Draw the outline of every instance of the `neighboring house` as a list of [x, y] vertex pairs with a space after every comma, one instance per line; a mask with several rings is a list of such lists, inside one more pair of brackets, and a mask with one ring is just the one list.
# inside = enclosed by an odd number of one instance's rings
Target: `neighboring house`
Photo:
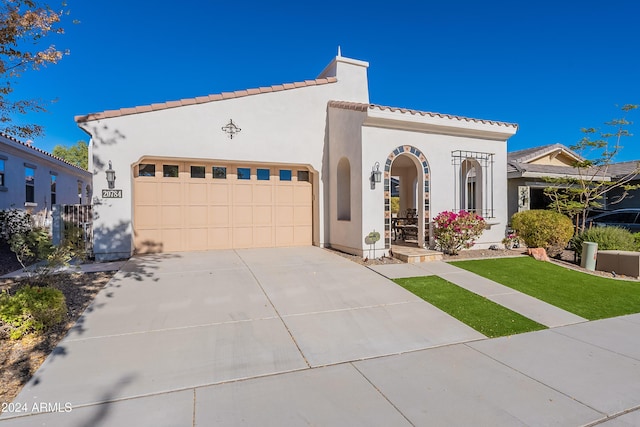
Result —
[[[640, 189], [630, 190], [626, 191], [621, 187], [610, 190], [607, 194], [606, 201], [606, 209], [610, 210], [628, 208], [640, 208]], [[613, 176], [613, 180], [619, 180], [625, 178], [632, 178], [627, 183], [631, 185], [640, 185], [640, 175], [633, 175], [639, 170], [640, 162], [636, 160], [611, 164], [608, 169], [608, 173]]]
[[[443, 210], [471, 209], [485, 216], [489, 225], [478, 243], [482, 248], [502, 241], [507, 224], [506, 177], [506, 142], [518, 129], [514, 124], [369, 104], [367, 75], [368, 63], [338, 55], [316, 79], [85, 115], [76, 117], [77, 124], [90, 135], [90, 169], [94, 174], [95, 197], [94, 250], [97, 259], [127, 258], [133, 253], [306, 245], [329, 246], [358, 255], [372, 248], [369, 234], [375, 230], [381, 237], [374, 248], [387, 253], [392, 243], [390, 203], [391, 176], [398, 179], [401, 212], [416, 209], [419, 229], [417, 247], [433, 244], [428, 223]], [[110, 192], [106, 174], [114, 172], [116, 180]]]
[[508, 198], [508, 211], [509, 219], [516, 212], [532, 209], [546, 209], [550, 201], [544, 194], [544, 188], [549, 187], [550, 183], [544, 179], [545, 177], [562, 178], [568, 177], [579, 178], [578, 170], [572, 166], [575, 162], [584, 160], [580, 155], [561, 144], [552, 144], [507, 153]]
[[20, 209], [26, 209], [34, 213], [45, 211], [50, 211], [53, 204], [90, 204], [90, 198], [92, 177], [91, 173], [33, 146], [6, 135], [0, 133], [0, 210], [15, 208]]
[[[551, 201], [544, 195], [544, 188], [552, 185], [549, 181], [545, 181], [544, 177], [561, 178], [580, 178], [578, 171], [573, 165], [576, 161], [584, 161], [583, 157], [561, 144], [552, 144], [511, 152], [507, 154], [508, 198], [508, 210], [509, 218], [516, 212], [532, 209], [546, 209]], [[640, 190], [630, 190], [628, 195], [621, 200], [620, 198], [624, 192], [623, 188], [616, 188], [609, 191], [602, 202], [603, 208], [608, 210], [635, 207], [640, 207]], [[596, 181], [614, 181], [622, 179], [637, 169], [638, 161], [612, 163], [605, 171], [586, 173], [586, 177], [593, 175]], [[640, 184], [640, 175], [638, 177], [629, 184]]]

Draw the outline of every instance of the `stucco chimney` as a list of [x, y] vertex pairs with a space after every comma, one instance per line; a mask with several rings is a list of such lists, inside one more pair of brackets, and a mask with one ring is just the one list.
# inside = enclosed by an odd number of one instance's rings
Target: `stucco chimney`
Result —
[[363, 61], [349, 58], [342, 56], [340, 47], [338, 50], [338, 54], [325, 68], [317, 78], [336, 77], [341, 88], [342, 95], [339, 101], [346, 101], [364, 103], [369, 103], [368, 85], [367, 70], [370, 63]]

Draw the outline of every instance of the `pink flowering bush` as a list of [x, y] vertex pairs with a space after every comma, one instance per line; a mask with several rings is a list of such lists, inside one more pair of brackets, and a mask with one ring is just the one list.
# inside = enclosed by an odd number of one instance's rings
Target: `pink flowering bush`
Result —
[[472, 212], [462, 210], [457, 213], [449, 211], [440, 212], [434, 219], [434, 234], [436, 246], [445, 253], [453, 255], [457, 254], [463, 247], [467, 249], [472, 247], [477, 239], [483, 232], [486, 226], [485, 220], [480, 216]]

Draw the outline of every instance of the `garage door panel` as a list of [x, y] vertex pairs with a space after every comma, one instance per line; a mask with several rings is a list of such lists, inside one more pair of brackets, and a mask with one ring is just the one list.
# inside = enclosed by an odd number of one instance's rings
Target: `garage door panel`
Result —
[[134, 223], [136, 227], [141, 229], [156, 228], [160, 227], [160, 213], [158, 207], [154, 206], [143, 205], [137, 207], [134, 214]]
[[207, 228], [189, 228], [186, 233], [187, 239], [186, 246], [191, 250], [208, 250], [208, 232]]
[[170, 205], [166, 206], [160, 206], [161, 218], [161, 227], [165, 228], [178, 227], [182, 227], [182, 207], [178, 205], [177, 206]]
[[231, 226], [230, 220], [231, 216], [231, 206], [226, 205], [224, 206], [209, 206], [207, 211], [208, 211], [209, 224], [215, 226]]
[[230, 196], [230, 185], [226, 182], [209, 184], [208, 187], [208, 198], [209, 204], [214, 205], [227, 205], [231, 203]]
[[249, 184], [235, 184], [233, 190], [233, 198], [232, 203], [237, 204], [251, 204], [253, 201], [253, 186]]
[[294, 190], [293, 186], [289, 184], [278, 186], [276, 188], [276, 204], [281, 205], [289, 205], [293, 203], [293, 194]]
[[241, 226], [251, 226], [253, 223], [253, 206], [249, 205], [247, 206], [233, 206], [233, 212], [232, 221], [234, 227]]
[[183, 228], [162, 228], [161, 232], [163, 247], [163, 251], [179, 251], [184, 250], [182, 242]]
[[232, 249], [232, 236], [230, 228], [208, 228], [208, 249]]
[[253, 247], [253, 227], [233, 227], [233, 248], [248, 248]]
[[312, 210], [311, 206], [296, 206], [292, 209], [294, 209], [294, 224], [299, 225], [311, 225], [312, 219], [311, 214], [312, 216]]
[[292, 225], [293, 223], [294, 211], [293, 206], [276, 206], [276, 216], [275, 218], [277, 226], [286, 225]]
[[272, 215], [273, 207], [269, 205], [267, 206], [254, 206], [253, 211], [254, 224], [263, 226], [266, 225], [271, 226], [273, 220]]
[[[140, 253], [151, 252], [242, 248], [307, 245], [312, 244], [312, 185], [307, 182], [296, 182], [294, 172], [293, 181], [280, 181], [277, 174], [263, 180], [257, 179], [260, 174], [253, 174], [249, 180], [238, 180], [235, 174], [230, 172], [226, 178], [218, 173], [214, 179], [210, 173], [204, 178], [193, 178], [187, 173], [181, 173], [179, 178], [155, 177], [134, 177], [134, 226], [136, 250]], [[229, 172], [249, 166], [235, 163], [214, 162], [214, 166], [226, 167]], [[181, 162], [181, 170], [189, 170], [190, 162]], [[211, 162], [201, 161], [199, 165], [206, 164], [207, 171], [211, 170]]]
[[189, 204], [207, 204], [208, 202], [207, 191], [207, 187], [206, 183], [195, 184], [193, 183], [189, 183], [187, 189], [188, 187], [187, 202]]
[[259, 227], [255, 226], [253, 230], [253, 242], [252, 247], [270, 247], [274, 246], [272, 236], [273, 230], [271, 226], [265, 227]]
[[157, 193], [159, 186], [158, 182], [149, 181], [143, 180], [145, 181], [140, 180], [136, 186], [137, 191], [136, 194], [136, 203], [141, 204], [139, 205], [149, 204], [156, 205], [158, 197]]
[[161, 181], [160, 188], [160, 199], [161, 203], [165, 204], [167, 203], [179, 205], [182, 203], [181, 197], [182, 191], [181, 185], [180, 181], [172, 182]]
[[294, 240], [293, 245], [311, 245], [311, 240], [312, 226], [310, 225], [308, 226], [298, 226], [294, 227]]
[[186, 225], [191, 227], [196, 226], [206, 226], [208, 223], [208, 206], [187, 206], [186, 209], [187, 213], [186, 217], [187, 223]]
[[138, 253], [148, 253], [155, 252], [163, 250], [163, 246], [161, 240], [161, 234], [160, 230], [154, 229], [147, 229], [145, 230], [138, 230], [134, 233], [135, 245]]
[[294, 189], [294, 204], [311, 204], [311, 188], [310, 184], [306, 184], [302, 183], [295, 186]]
[[272, 185], [261, 185], [259, 184], [254, 187], [253, 198], [252, 202], [258, 204], [267, 204], [271, 205], [273, 202], [272, 189], [273, 191]]
[[276, 233], [276, 246], [282, 247], [283, 246], [289, 246], [293, 245], [294, 241], [294, 226], [278, 226]]

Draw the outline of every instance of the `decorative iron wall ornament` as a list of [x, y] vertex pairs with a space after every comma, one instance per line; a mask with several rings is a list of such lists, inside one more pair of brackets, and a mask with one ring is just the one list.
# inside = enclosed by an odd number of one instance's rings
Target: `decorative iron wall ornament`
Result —
[[230, 139], [233, 139], [234, 136], [241, 131], [241, 128], [240, 128], [233, 123], [232, 119], [230, 119], [229, 123], [221, 128], [227, 134]]

